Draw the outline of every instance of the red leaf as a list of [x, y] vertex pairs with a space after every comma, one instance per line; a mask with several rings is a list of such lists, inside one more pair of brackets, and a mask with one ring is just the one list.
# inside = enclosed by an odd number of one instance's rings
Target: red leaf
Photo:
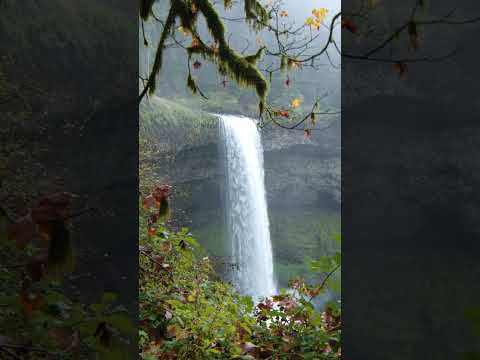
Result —
[[342, 19], [342, 29], [345, 29], [351, 32], [352, 33], [356, 33], [358, 29], [356, 25], [354, 23], [347, 19]]
[[153, 195], [147, 195], [143, 200], [143, 205], [145, 209], [148, 209], [154, 207], [158, 208], [160, 204], [155, 198]]
[[157, 186], [153, 191], [152, 194], [156, 201], [160, 202], [164, 199], [171, 195], [171, 186], [169, 185], [164, 184], [164, 185]]
[[197, 60], [197, 62], [196, 60], [193, 64], [194, 69], [200, 69], [200, 68], [202, 65], [202, 63]]

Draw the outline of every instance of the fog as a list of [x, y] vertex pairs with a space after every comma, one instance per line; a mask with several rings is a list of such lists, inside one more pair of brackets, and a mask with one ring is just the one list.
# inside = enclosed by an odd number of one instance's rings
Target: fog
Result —
[[[290, 71], [286, 74], [275, 73], [272, 80], [270, 100], [286, 101], [285, 98], [298, 97], [302, 98], [305, 104], [312, 104], [317, 98], [322, 97], [326, 106], [336, 109], [340, 108], [340, 57], [336, 49], [332, 45], [328, 51], [329, 57], [322, 55], [316, 63], [317, 68], [313, 69], [307, 66], [300, 70]], [[224, 22], [230, 46], [245, 55], [255, 53], [259, 46], [259, 40], [273, 50], [277, 50], [275, 39], [272, 33], [264, 30], [257, 33], [242, 21], [232, 21], [228, 20], [244, 16], [243, 9], [243, 1], [237, 3], [231, 9], [225, 10], [222, 5], [217, 7], [221, 15], [226, 18]], [[324, 21], [324, 26], [318, 32], [319, 36], [310, 44], [310, 48], [304, 54], [314, 54], [324, 45], [329, 33], [326, 27], [330, 25], [332, 17], [340, 11], [340, 0], [320, 0], [298, 1], [288, 0], [283, 2], [282, 8], [288, 13], [288, 17], [281, 17], [283, 23], [279, 24], [280, 28], [292, 24], [296, 27], [301, 26], [312, 13], [313, 9], [323, 7], [328, 9], [328, 14]], [[194, 98], [185, 85], [188, 72], [188, 66], [186, 52], [182, 49], [169, 48], [165, 52], [164, 65], [159, 78], [158, 95], [163, 97], [189, 99], [193, 101], [203, 101]], [[230, 95], [237, 98], [242, 97], [242, 104], [250, 104], [252, 108], [256, 100], [254, 91], [239, 88], [233, 81], [228, 81], [228, 86], [223, 86], [223, 77], [219, 75], [217, 69], [206, 60], [198, 58], [202, 65], [200, 71], [194, 71], [193, 75], [202, 91], [210, 98], [218, 98], [219, 93], [223, 96]], [[146, 49], [143, 43], [143, 39], [140, 30], [140, 74], [146, 77], [147, 71], [153, 62], [156, 46], [162, 27], [156, 20], [150, 20], [145, 26], [145, 33], [150, 46]], [[208, 43], [211, 39], [205, 25], [204, 18], [199, 18], [199, 29], [202, 39]], [[259, 64], [259, 67], [268, 67], [275, 63], [278, 67], [278, 59], [265, 56]], [[159, 18], [164, 18], [167, 11], [166, 5], [158, 2], [155, 7], [155, 12]], [[334, 30], [334, 39], [340, 49], [341, 46], [341, 28], [338, 23]], [[297, 36], [295, 40], [301, 41], [305, 35], [310, 36], [304, 32], [302, 36]], [[284, 84], [288, 77], [290, 85], [286, 89]], [[317, 34], [317, 30], [313, 30], [312, 34]], [[189, 38], [185, 44], [189, 45]]]

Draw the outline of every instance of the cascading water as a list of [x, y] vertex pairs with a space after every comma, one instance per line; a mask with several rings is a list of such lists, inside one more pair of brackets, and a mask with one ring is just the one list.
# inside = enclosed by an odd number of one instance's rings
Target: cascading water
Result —
[[272, 248], [270, 238], [269, 224], [264, 181], [263, 152], [260, 135], [255, 121], [248, 118], [229, 115], [220, 115], [221, 134], [224, 146], [226, 175], [227, 180], [226, 189], [226, 217], [228, 237], [231, 245], [232, 256], [235, 263], [232, 280], [242, 293], [250, 295], [255, 299], [259, 297], [272, 296], [276, 291], [273, 268]]

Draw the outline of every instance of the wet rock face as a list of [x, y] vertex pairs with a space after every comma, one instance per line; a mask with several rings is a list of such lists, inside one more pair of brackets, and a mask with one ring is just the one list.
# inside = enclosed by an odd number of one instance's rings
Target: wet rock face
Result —
[[[159, 161], [166, 157], [175, 159], [168, 168], [168, 176], [173, 185], [181, 189], [182, 196], [178, 197], [179, 205], [191, 208], [210, 206], [214, 208], [220, 205], [224, 177], [222, 144], [219, 140], [219, 133], [214, 117], [162, 99], [144, 111], [144, 117], [150, 119], [144, 129], [162, 144], [164, 152], [158, 155]], [[341, 198], [340, 193], [341, 160], [340, 155], [340, 127], [330, 127], [327, 131], [313, 133], [312, 138], [306, 138], [302, 131], [294, 131], [277, 128], [266, 129], [261, 133], [264, 150], [265, 179], [269, 204], [273, 205], [339, 207]]]
[[301, 145], [280, 150], [269, 151], [265, 153], [265, 174], [268, 200], [272, 204], [324, 206], [328, 204], [330, 206], [340, 203], [340, 157], [331, 156], [323, 157], [317, 155], [315, 147]]

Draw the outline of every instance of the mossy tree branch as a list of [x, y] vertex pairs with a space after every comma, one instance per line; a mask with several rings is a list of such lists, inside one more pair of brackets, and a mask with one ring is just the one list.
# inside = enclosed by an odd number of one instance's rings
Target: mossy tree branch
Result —
[[[147, 93], [153, 93], [156, 88], [156, 80], [162, 68], [163, 49], [165, 48], [165, 41], [174, 29], [177, 19], [184, 30], [192, 35], [192, 45], [187, 48], [189, 57], [193, 54], [197, 54], [216, 64], [220, 73], [236, 81], [239, 85], [255, 89], [259, 99], [260, 114], [262, 113], [268, 92], [268, 83], [258, 69], [256, 63], [261, 57], [263, 53], [262, 49], [250, 56], [243, 56], [230, 47], [226, 38], [226, 34], [223, 22], [210, 0], [171, 0], [169, 13], [165, 22], [155, 55], [155, 60], [147, 82], [139, 97], [140, 102]], [[268, 13], [257, 0], [245, 0], [245, 15], [254, 28], [259, 29], [262, 23], [268, 19]], [[199, 13], [203, 15], [208, 29], [215, 43], [214, 46], [207, 46], [198, 34], [196, 26]], [[142, 20], [148, 19], [153, 13], [154, 0], [141, 0], [140, 16]], [[197, 89], [190, 74], [187, 80], [187, 86], [192, 89]], [[231, 1], [225, 1], [225, 7], [231, 6]]]

